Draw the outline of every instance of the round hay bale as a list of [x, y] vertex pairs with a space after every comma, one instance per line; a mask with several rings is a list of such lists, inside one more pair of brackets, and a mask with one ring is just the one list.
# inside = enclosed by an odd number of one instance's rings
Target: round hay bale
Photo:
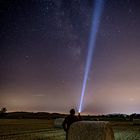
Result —
[[71, 125], [68, 133], [68, 140], [115, 140], [114, 135], [113, 129], [112, 128], [109, 122], [99, 121], [78, 121], [80, 122], [76, 122]]
[[55, 119], [54, 123], [54, 127], [58, 128], [62, 128], [62, 124], [64, 120], [64, 118], [57, 118], [59, 119]]
[[140, 125], [140, 119], [133, 119], [133, 125]]

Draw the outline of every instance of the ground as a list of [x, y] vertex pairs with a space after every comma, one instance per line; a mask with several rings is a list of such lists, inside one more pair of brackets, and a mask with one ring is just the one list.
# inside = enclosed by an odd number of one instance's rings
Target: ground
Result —
[[[0, 122], [0, 140], [65, 140], [65, 133], [62, 129], [58, 128], [54, 128], [54, 121], [52, 120], [47, 120], [29, 119], [1, 119]], [[115, 138], [115, 140], [140, 140], [140, 126], [135, 126], [131, 123], [133, 122], [111, 122], [111, 123], [113, 127]]]

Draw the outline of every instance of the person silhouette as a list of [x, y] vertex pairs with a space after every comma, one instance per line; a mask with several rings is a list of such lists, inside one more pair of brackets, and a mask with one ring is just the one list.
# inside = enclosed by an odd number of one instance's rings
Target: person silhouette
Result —
[[81, 121], [81, 117], [79, 112], [78, 116], [79, 117], [75, 116], [75, 110], [73, 109], [70, 110], [70, 115], [67, 116], [64, 120], [62, 124], [63, 128], [66, 133], [66, 140], [68, 139], [68, 131], [72, 123], [79, 121]]

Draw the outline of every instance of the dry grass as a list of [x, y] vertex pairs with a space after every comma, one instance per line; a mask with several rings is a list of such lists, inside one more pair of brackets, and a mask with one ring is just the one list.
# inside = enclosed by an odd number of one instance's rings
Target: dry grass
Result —
[[[53, 121], [51, 120], [43, 120], [23, 119], [15, 120], [17, 119], [6, 120], [2, 119], [4, 120], [0, 120], [0, 140], [65, 140], [65, 132], [61, 129], [57, 129], [53, 127]], [[113, 122], [111, 123], [114, 131], [115, 139], [116, 140], [140, 140], [140, 126], [133, 126], [131, 122]]]

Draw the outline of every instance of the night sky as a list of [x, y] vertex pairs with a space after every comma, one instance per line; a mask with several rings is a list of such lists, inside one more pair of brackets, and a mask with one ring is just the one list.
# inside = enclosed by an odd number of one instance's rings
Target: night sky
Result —
[[[0, 107], [6, 107], [8, 111], [42, 111], [68, 113], [71, 106], [78, 110], [80, 99], [85, 65], [87, 56], [89, 36], [91, 28], [91, 24], [94, 4], [94, 0], [0, 0]], [[96, 45], [91, 68], [84, 99], [83, 112], [91, 114], [124, 113], [140, 113], [140, 0], [106, 0], [97, 36]]]

